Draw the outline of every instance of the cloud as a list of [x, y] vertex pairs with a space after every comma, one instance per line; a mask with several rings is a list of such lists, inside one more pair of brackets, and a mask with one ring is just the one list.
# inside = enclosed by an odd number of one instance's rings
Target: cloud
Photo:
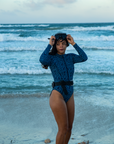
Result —
[[19, 15], [21, 12], [22, 11], [16, 10], [11, 10], [13, 11], [9, 10], [0, 10], [0, 23], [13, 23], [15, 20], [15, 22], [18, 21], [19, 17]]
[[26, 13], [19, 10], [0, 10], [0, 14], [4, 16], [13, 16], [11, 17], [19, 15], [20, 14], [24, 14]]
[[45, 3], [52, 5], [58, 4], [56, 5], [62, 5], [72, 3], [76, 1], [77, 0], [45, 0]]
[[43, 3], [45, 2], [40, 2], [32, 0], [28, 0], [30, 1], [24, 2], [24, 6], [28, 7], [33, 10], [37, 10], [41, 9], [44, 5]]
[[36, 10], [37, 9], [38, 10], [42, 8], [47, 5], [51, 5], [57, 7], [63, 7], [64, 5], [73, 3], [77, 1], [78, 0], [45, 0], [41, 1], [37, 0], [29, 0], [26, 2], [24, 2], [24, 6], [26, 6], [32, 9], [32, 10]]

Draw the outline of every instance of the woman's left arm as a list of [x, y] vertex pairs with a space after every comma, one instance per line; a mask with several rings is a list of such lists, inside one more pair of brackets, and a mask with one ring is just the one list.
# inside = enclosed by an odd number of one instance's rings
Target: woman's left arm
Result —
[[88, 58], [85, 52], [75, 43], [73, 46], [75, 48], [79, 55], [75, 54], [71, 55], [73, 56], [73, 61], [74, 63], [83, 62], [87, 60]]
[[86, 54], [74, 41], [73, 37], [69, 34], [68, 33], [67, 38], [68, 42], [75, 48], [79, 55], [76, 54], [72, 54], [73, 59], [73, 63], [83, 62], [87, 60], [88, 58]]

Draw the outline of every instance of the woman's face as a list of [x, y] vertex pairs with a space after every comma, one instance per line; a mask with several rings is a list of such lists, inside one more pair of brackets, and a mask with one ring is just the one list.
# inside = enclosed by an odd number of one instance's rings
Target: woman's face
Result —
[[63, 40], [58, 40], [60, 41], [57, 41], [56, 45], [57, 53], [61, 55], [64, 54], [65, 54], [65, 52], [67, 45], [65, 40], [61, 41]]

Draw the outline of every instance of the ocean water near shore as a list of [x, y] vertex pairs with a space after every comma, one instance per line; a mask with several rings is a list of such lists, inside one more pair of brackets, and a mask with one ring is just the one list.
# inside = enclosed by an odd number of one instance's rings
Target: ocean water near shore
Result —
[[[17, 95], [30, 94], [42, 93], [42, 96], [45, 96], [45, 94], [49, 94], [51, 90], [51, 83], [53, 80], [50, 70], [46, 70], [42, 68], [40, 63], [39, 58], [41, 54], [46, 47], [49, 42], [47, 38], [54, 34], [58, 32], [65, 32], [72, 35], [76, 43], [86, 52], [88, 56], [88, 60], [84, 63], [75, 64], [74, 85], [74, 89], [77, 95], [78, 95], [90, 100], [90, 98], [93, 102], [101, 104], [101, 98], [103, 102], [107, 101], [106, 105], [112, 106], [114, 99], [113, 95], [114, 89], [113, 90], [114, 82], [114, 23], [85, 23], [81, 24], [0, 24], [0, 96], [10, 95], [9, 97], [15, 94]], [[76, 53], [75, 49], [71, 46], [69, 46], [66, 53], [72, 52]]]
[[[47, 70], [43, 69], [39, 61], [39, 57], [48, 44], [48, 38], [58, 32], [64, 32], [72, 35], [76, 43], [85, 51], [88, 56], [87, 62], [75, 64], [74, 83], [74, 96], [76, 101], [82, 99], [80, 100], [85, 101], [81, 104], [88, 103], [95, 107], [99, 107], [104, 113], [109, 112], [107, 119], [105, 116], [106, 121], [110, 122], [110, 127], [111, 131], [114, 130], [114, 126], [112, 122], [111, 124], [112, 117], [110, 112], [112, 112], [114, 108], [114, 55], [114, 23], [77, 23], [69, 24], [64, 24], [0, 24], [0, 128], [0, 135], [3, 137], [0, 142], [5, 143], [5, 137], [7, 137], [7, 142], [12, 138], [5, 135], [8, 131], [7, 127], [12, 127], [8, 129], [13, 129], [14, 134], [18, 128], [18, 125], [26, 125], [32, 127], [31, 131], [34, 133], [39, 129], [33, 129], [36, 127], [34, 126], [41, 127], [40, 123], [45, 126], [50, 124], [45, 122], [45, 115], [47, 115], [47, 121], [53, 115], [49, 116], [51, 112], [48, 110], [49, 115], [46, 114], [45, 109], [50, 106], [47, 104], [45, 107], [45, 102], [49, 100], [49, 95], [52, 89], [51, 85], [53, 78], [49, 69]], [[28, 131], [27, 127], [23, 133], [23, 135], [27, 138], [20, 139], [20, 143], [42, 143], [42, 140], [40, 141], [29, 142], [27, 135], [26, 135]], [[70, 45], [67, 49], [66, 53], [71, 53], [69, 52], [77, 53], [73, 47]], [[46, 133], [44, 135], [48, 135], [49, 130], [51, 134], [52, 129], [44, 130], [44, 132], [42, 127], [42, 133]], [[40, 135], [39, 138], [37, 134], [35, 134], [34, 138], [31, 136], [35, 141], [35, 139], [42, 139], [43, 135]], [[20, 137], [20, 133], [16, 133], [18, 138]], [[83, 112], [78, 111], [80, 116]], [[93, 118], [93, 122], [98, 120]], [[44, 100], [44, 108], [42, 108], [43, 104]], [[4, 130], [4, 136], [2, 136], [3, 132]], [[100, 113], [99, 115], [99, 121], [100, 119]], [[35, 121], [32, 124], [31, 121]], [[112, 142], [107, 144], [113, 144]], [[35, 102], [38, 100], [40, 102]], [[36, 107], [33, 109], [34, 105]], [[15, 124], [15, 129], [13, 128]], [[20, 131], [22, 130], [20, 126]], [[41, 128], [39, 130], [41, 133]], [[42, 112], [42, 116], [40, 115]], [[37, 124], [38, 118], [39, 120]], [[102, 113], [101, 118], [102, 120]]]

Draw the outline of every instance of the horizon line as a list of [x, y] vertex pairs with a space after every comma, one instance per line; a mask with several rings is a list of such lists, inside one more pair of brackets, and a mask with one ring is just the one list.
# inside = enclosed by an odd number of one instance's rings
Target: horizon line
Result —
[[22, 23], [20, 22], [18, 23], [0, 23], [1, 24], [86, 24], [99, 23], [114, 23], [114, 22], [69, 22], [71, 23], [67, 22], [66, 23], [64, 22], [55, 22], [57, 23], [53, 22], [46, 23], [48, 22], [41, 23], [43, 22], [39, 23], [35, 22], [31, 23], [32, 22], [24, 23], [26, 22]]

